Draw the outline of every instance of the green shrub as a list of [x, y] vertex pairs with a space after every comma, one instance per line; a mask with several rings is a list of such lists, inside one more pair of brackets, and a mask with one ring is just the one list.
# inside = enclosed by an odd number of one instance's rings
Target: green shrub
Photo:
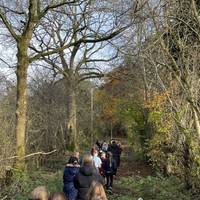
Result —
[[35, 187], [40, 186], [46, 186], [50, 192], [58, 191], [62, 191], [62, 172], [60, 171], [56, 172], [56, 173], [40, 171], [36, 171], [38, 172], [28, 172], [31, 174], [26, 173], [16, 172], [14, 172], [11, 185], [5, 188], [4, 191], [0, 191], [0, 199], [6, 197], [6, 199], [15, 200], [27, 200], [30, 195], [31, 192]]
[[[167, 199], [174, 200], [187, 200], [192, 199], [191, 196], [192, 196], [189, 191], [184, 190], [184, 186], [178, 178], [171, 176], [173, 177], [163, 177], [159, 175], [159, 176], [155, 177], [151, 176], [147, 176], [146, 178], [136, 177], [131, 177], [121, 178], [117, 183], [119, 188], [120, 187], [126, 189], [130, 189], [132, 194], [132, 199], [136, 199], [137, 200], [140, 196], [144, 199], [153, 200], [169, 200]], [[120, 200], [124, 199], [120, 198]]]

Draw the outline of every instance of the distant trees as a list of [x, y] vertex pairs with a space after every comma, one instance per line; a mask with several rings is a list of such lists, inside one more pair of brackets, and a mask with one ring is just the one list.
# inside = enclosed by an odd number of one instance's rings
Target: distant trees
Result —
[[0, 74], [0, 138], [1, 136], [0, 145], [0, 159], [1, 163], [0, 168], [0, 179], [1, 179], [5, 177], [5, 172], [6, 170], [8, 165], [12, 165], [13, 164], [13, 160], [3, 160], [6, 158], [14, 154], [15, 153], [14, 142], [15, 137], [13, 133], [14, 133], [15, 125], [15, 95], [16, 89], [13, 83], [2, 74]]
[[[56, 149], [61, 155], [66, 150], [65, 136], [66, 119], [66, 115], [68, 111], [67, 107], [68, 97], [66, 90], [67, 90], [65, 80], [63, 80], [56, 82], [52, 72], [46, 69], [38, 71], [37, 69], [32, 76], [29, 83], [29, 93], [30, 91], [29, 100], [28, 113], [27, 136], [27, 153], [37, 152], [42, 150], [48, 152]], [[93, 85], [88, 81], [84, 81], [78, 88], [78, 93], [79, 99], [77, 99], [77, 118], [79, 130], [82, 140], [76, 142], [82, 145], [87, 142], [87, 138], [88, 130], [90, 126], [90, 89]]]

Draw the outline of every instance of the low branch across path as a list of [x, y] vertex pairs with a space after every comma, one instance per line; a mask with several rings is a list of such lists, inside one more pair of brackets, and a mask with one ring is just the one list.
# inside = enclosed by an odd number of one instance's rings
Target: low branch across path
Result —
[[[42, 151], [29, 154], [23, 157], [22, 159], [25, 158], [31, 157], [37, 155], [48, 155], [56, 152], [58, 150], [54, 150], [49, 152], [44, 152]], [[14, 156], [10, 157], [0, 160], [0, 162], [13, 159], [18, 158], [20, 157], [18, 156]]]

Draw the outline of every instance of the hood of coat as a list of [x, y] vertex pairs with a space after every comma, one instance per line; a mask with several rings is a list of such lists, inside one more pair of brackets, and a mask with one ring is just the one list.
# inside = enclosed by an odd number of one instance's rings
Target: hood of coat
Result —
[[66, 164], [66, 167], [70, 167], [79, 168], [81, 166], [78, 164]]
[[77, 173], [79, 171], [79, 167], [75, 166], [66, 166], [65, 169], [64, 173], [67, 174], [73, 175]]
[[85, 176], [92, 176], [95, 172], [95, 170], [93, 166], [84, 166], [80, 168], [80, 173], [84, 175]]

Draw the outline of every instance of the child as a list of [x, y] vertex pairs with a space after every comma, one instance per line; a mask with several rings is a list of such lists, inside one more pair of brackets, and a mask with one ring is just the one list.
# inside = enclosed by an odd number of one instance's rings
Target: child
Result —
[[65, 168], [63, 177], [63, 181], [64, 185], [63, 190], [65, 194], [68, 198], [70, 200], [76, 200], [77, 195], [78, 191], [77, 190], [74, 186], [74, 178], [79, 171], [80, 165], [78, 163], [78, 159], [75, 157], [70, 157], [68, 163]]
[[112, 154], [113, 153], [109, 152], [107, 153], [107, 157], [105, 161], [105, 167], [106, 183], [106, 187], [111, 194], [112, 194], [113, 179], [113, 175], [116, 175], [117, 166], [116, 161], [112, 158]]
[[31, 198], [29, 199], [34, 200], [48, 200], [49, 194], [48, 190], [45, 188], [47, 187], [41, 186], [37, 187], [31, 192]]
[[98, 182], [94, 182], [92, 183], [87, 195], [88, 196], [88, 200], [108, 200], [106, 196], [105, 191], [102, 184]]
[[92, 153], [92, 157], [93, 159], [94, 165], [98, 171], [99, 171], [99, 170], [101, 167], [102, 162], [98, 155], [98, 150], [95, 149]]
[[102, 152], [100, 156], [100, 158], [102, 162], [101, 166], [99, 170], [100, 174], [104, 177], [105, 177], [105, 165], [106, 157], [106, 153], [104, 152]]
[[104, 183], [104, 181], [100, 174], [97, 171], [93, 165], [93, 161], [91, 155], [85, 155], [83, 158], [83, 165], [80, 169], [79, 173], [76, 176], [74, 180], [74, 185], [78, 190], [78, 195], [77, 200], [88, 200], [87, 198], [87, 194], [93, 181], [97, 181], [102, 183], [103, 185]]
[[57, 192], [55, 192], [51, 194], [49, 200], [68, 200], [63, 193]]
[[108, 145], [105, 140], [102, 145], [102, 151], [107, 152], [108, 146]]

